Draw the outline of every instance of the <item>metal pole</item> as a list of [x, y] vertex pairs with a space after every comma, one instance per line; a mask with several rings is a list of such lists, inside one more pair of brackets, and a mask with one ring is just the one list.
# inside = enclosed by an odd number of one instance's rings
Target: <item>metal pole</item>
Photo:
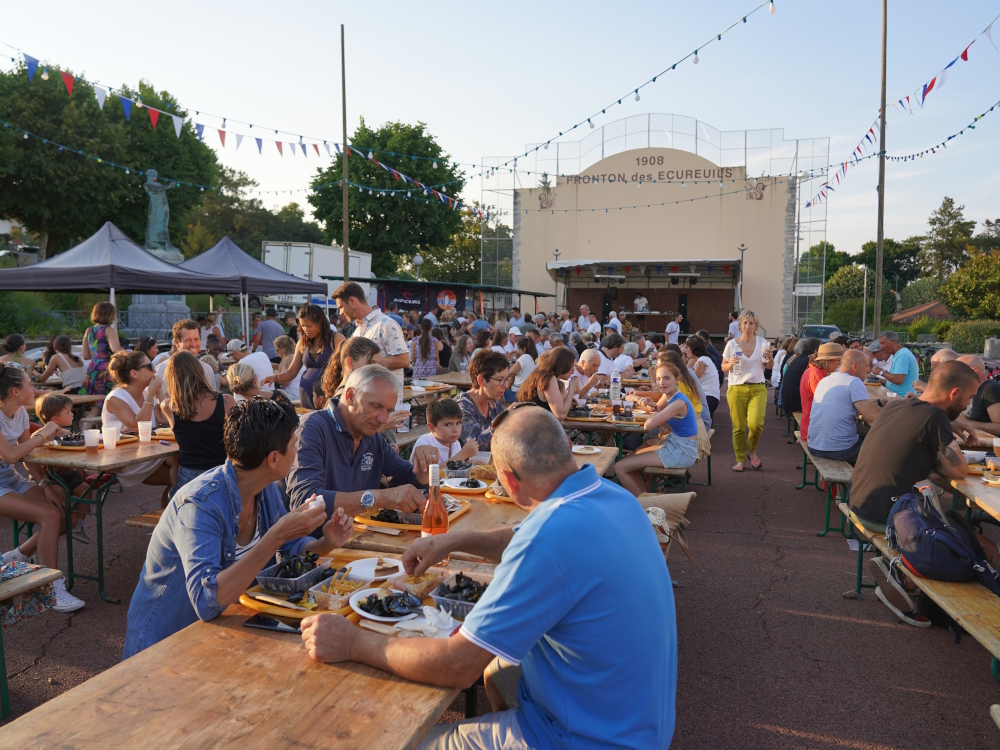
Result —
[[863, 291], [863, 317], [862, 334], [866, 333], [866, 323], [867, 301], [867, 281], [868, 269], [866, 264], [865, 269]]
[[346, 84], [345, 46], [344, 39], [344, 26], [342, 23], [341, 28], [342, 77], [343, 140], [342, 158], [343, 176], [343, 244], [344, 260], [343, 279], [345, 283], [349, 281], [349, 201], [348, 166], [349, 150], [347, 144]]
[[747, 249], [742, 242], [738, 249], [741, 254], [739, 284], [738, 304], [737, 309], [743, 310], [742, 300], [742, 296], [744, 280], [744, 254]]
[[[558, 307], [558, 279], [559, 269], [555, 269], [555, 306]], [[556, 262], [560, 254], [560, 251], [557, 247], [553, 252]]]
[[485, 160], [481, 157], [480, 180], [481, 187], [480, 212], [479, 218], [480, 228], [481, 255], [480, 264], [480, 285], [484, 285], [484, 265], [485, 261], [484, 254], [484, 228], [485, 206], [485, 188], [482, 176], [484, 169]]
[[880, 130], [879, 173], [877, 233], [877, 243], [873, 333], [875, 340], [878, 340], [880, 334], [883, 263], [885, 189], [886, 117], [886, 71], [887, 49], [887, 0], [883, 0], [882, 51]]

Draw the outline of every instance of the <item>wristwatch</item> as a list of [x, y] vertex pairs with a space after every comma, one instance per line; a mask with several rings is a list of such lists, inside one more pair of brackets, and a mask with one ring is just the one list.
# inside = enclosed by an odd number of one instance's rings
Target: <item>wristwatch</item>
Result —
[[367, 510], [372, 508], [374, 504], [375, 500], [375, 496], [370, 490], [366, 490], [361, 496], [360, 503], [363, 508]]

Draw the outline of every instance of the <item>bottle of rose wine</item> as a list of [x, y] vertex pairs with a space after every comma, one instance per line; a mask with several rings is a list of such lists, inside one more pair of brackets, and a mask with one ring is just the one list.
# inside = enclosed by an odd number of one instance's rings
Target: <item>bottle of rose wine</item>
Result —
[[432, 464], [429, 469], [430, 478], [427, 501], [422, 514], [421, 536], [424, 537], [448, 532], [449, 526], [448, 513], [443, 498], [440, 482], [440, 464]]

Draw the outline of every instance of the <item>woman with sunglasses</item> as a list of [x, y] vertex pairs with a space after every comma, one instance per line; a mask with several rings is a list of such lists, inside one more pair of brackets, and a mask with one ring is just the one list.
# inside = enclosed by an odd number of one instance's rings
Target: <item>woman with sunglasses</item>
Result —
[[[110, 359], [108, 370], [116, 387], [108, 393], [102, 408], [102, 423], [104, 427], [119, 427], [120, 431], [137, 430], [139, 421], [152, 421], [155, 428], [154, 407], [154, 394], [158, 392], [162, 384], [146, 354], [140, 351], [117, 351]], [[168, 503], [168, 490], [174, 485], [179, 462], [176, 455], [131, 465], [117, 474], [117, 478], [124, 487], [142, 484], [164, 487], [160, 503], [163, 509]]]
[[470, 362], [468, 371], [473, 384], [470, 390], [460, 395], [456, 400], [463, 412], [462, 442], [475, 439], [482, 451], [489, 451], [492, 437], [491, 423], [503, 410], [503, 396], [509, 381], [509, 364], [505, 355], [494, 351], [480, 351]]

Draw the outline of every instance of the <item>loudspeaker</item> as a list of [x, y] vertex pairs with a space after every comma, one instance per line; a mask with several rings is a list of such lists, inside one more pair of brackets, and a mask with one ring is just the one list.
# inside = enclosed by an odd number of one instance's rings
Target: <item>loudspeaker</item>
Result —
[[688, 318], [688, 294], [682, 293], [678, 297], [678, 313], [683, 316], [680, 326], [681, 328], [681, 332], [686, 334], [690, 332], [690, 324]]
[[602, 296], [602, 309], [600, 319], [603, 322], [608, 320], [609, 314], [614, 308], [614, 297], [609, 293], [604, 293]]
[[610, 300], [615, 301], [618, 299], [618, 293], [619, 291], [617, 287], [608, 287], [608, 295]]

